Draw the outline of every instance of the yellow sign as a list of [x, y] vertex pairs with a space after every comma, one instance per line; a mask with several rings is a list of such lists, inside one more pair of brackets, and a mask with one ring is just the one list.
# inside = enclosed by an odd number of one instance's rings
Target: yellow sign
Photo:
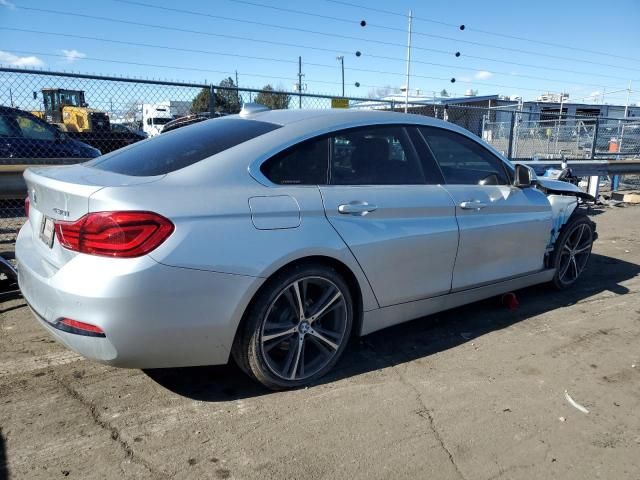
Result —
[[331, 108], [349, 108], [349, 99], [347, 98], [332, 98], [331, 101]]

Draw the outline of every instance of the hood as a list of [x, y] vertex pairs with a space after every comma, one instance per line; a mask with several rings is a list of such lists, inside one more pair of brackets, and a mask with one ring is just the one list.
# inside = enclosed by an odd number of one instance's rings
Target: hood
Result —
[[582, 191], [579, 187], [571, 183], [559, 180], [546, 179], [543, 177], [537, 177], [537, 185], [548, 193], [564, 195], [573, 195], [579, 198], [590, 201], [595, 201], [595, 198], [591, 195]]
[[98, 149], [76, 139], [69, 137], [67, 139], [68, 145], [71, 149], [75, 149], [83, 153], [82, 157], [89, 158], [93, 158], [97, 157], [101, 155], [101, 151]]

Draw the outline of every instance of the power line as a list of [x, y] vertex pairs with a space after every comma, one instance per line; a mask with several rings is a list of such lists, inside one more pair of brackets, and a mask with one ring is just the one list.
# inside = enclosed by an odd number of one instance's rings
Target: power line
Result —
[[[65, 12], [25, 7], [17, 7], [27, 10], [31, 10], [62, 15], [77, 16], [111, 22], [122, 23], [183, 32], [218, 37], [261, 43], [298, 48], [302, 48], [319, 51], [325, 51], [333, 53], [347, 53], [333, 49], [266, 40], [252, 38], [234, 35], [221, 34], [204, 31], [185, 29], [163, 25], [157, 25], [99, 16], [88, 15], [69, 12]], [[562, 69], [494, 59], [486, 57], [469, 55], [465, 55], [465, 57], [535, 68], [544, 68], [572, 73], [582, 73], [566, 69]], [[359, 40], [395, 46], [405, 46], [400, 44], [363, 39], [356, 37], [335, 35], [301, 29], [301, 30], [324, 35], [337, 36], [343, 38]], [[113, 0], [117, 1], [167, 10], [178, 10], [168, 7], [161, 7], [128, 0]], [[420, 47], [413, 47], [420, 50], [450, 55], [452, 53], [442, 50]], [[626, 78], [602, 74], [581, 72], [585, 74], [609, 78], [622, 79]], [[377, 56], [379, 58], [391, 59], [397, 61], [405, 61], [402, 59], [398, 59], [391, 57], [385, 57]], [[201, 15], [200, 13], [189, 11], [182, 12], [197, 15]], [[435, 64], [416, 60], [413, 62], [435, 65]], [[229, 19], [229, 17], [224, 17], [209, 15], [215, 18]], [[277, 28], [288, 28], [290, 27], [277, 26]], [[374, 59], [376, 55], [367, 55]], [[236, 21], [242, 21], [244, 20], [232, 19]]]
[[[233, 57], [286, 63], [297, 64], [298, 62], [293, 60], [269, 57], [262, 57], [245, 55], [215, 51], [174, 47], [170, 46], [110, 39], [80, 35], [24, 29], [20, 29], [8, 27], [0, 27], [0, 30], [6, 30], [66, 37], [120, 44], [123, 45], [129, 45], [180, 51]], [[351, 68], [345, 68], [349, 70], [383, 74], [402, 75], [398, 73], [379, 70], [374, 70]], [[318, 67], [335, 69], [335, 65], [309, 62], [305, 62], [305, 65]], [[445, 79], [434, 77], [432, 78], [449, 81], [449, 78]]]
[[[333, 54], [340, 53], [353, 53], [334, 49], [289, 43], [269, 40], [264, 40], [241, 36], [224, 34], [196, 30], [184, 29], [162, 25], [148, 24], [113, 18], [87, 15], [69, 12], [54, 11], [27, 7], [20, 7], [16, 6], [16, 8], [60, 15], [64, 15], [81, 17], [117, 23], [121, 23], [154, 28], [178, 31], [184, 33], [191, 33], [223, 38], [254, 42], [258, 43], [308, 49], [312, 50], [329, 52]], [[11, 31], [11, 28], [0, 27]]]
[[[122, 41], [97, 37], [84, 36], [72, 34], [68, 34], [27, 29], [23, 29], [8, 27], [0, 27], [0, 30], [6, 30], [49, 35], [60, 36], [121, 44], [164, 49], [188, 52], [218, 55], [230, 56], [251, 59], [290, 63], [297, 63], [292, 60], [267, 57], [263, 57], [226, 53], [208, 50], [193, 49], [177, 47], [166, 45], [158, 45], [128, 41]], [[253, 42], [300, 48], [306, 48], [315, 49], [316, 47], [312, 47], [272, 41], [249, 38], [249, 37], [230, 36], [220, 34], [221, 37], [236, 39]], [[316, 49], [335, 53], [335, 50], [321, 48], [317, 47]]]
[[[454, 24], [418, 16], [414, 20], [442, 25], [458, 29], [469, 30], [484, 34], [489, 35], [532, 43], [577, 51], [610, 57], [640, 62], [640, 59], [634, 58], [573, 46], [539, 40], [523, 37], [471, 27], [470, 29], [467, 25]], [[339, 0], [323, 0], [327, 2], [347, 6], [375, 12], [406, 18], [406, 14], [398, 12], [377, 8], [370, 7], [365, 5]], [[502, 46], [495, 46], [501, 49]]]
[[[189, 10], [177, 8], [161, 6], [133, 0], [112, 0], [117, 2], [149, 8], [186, 14], [213, 18], [267, 27], [334, 37], [356, 40], [364, 42], [375, 43], [393, 46], [404, 47], [404, 45], [400, 44], [337, 34], [324, 32], [313, 30], [274, 24], [211, 14], [206, 12]], [[571, 57], [543, 53], [508, 47], [501, 45], [495, 45], [449, 37], [441, 35], [430, 34], [422, 32], [414, 32], [414, 34], [431, 38], [435, 38], [488, 48], [510, 51], [517, 53], [540, 56], [574, 62], [583, 63], [614, 68], [640, 71], [640, 68], [634, 69], [617, 65], [591, 61], [589, 60], [577, 60]], [[387, 26], [375, 25], [378, 28], [403, 31], [402, 29]], [[422, 47], [415, 46], [413, 49], [422, 50]]]
[[568, 49], [570, 50], [605, 56], [612, 58], [617, 58], [636, 62], [640, 62], [639, 59], [593, 50], [580, 47], [564, 45], [552, 42], [537, 40], [501, 33], [474, 28], [468, 28], [469, 30], [489, 35], [516, 40], [558, 48]]
[[[369, 7], [362, 5], [339, 0], [325, 0], [325, 1], [336, 4], [353, 7], [360, 8], [367, 10], [401, 17], [406, 18], [406, 14], [378, 8]], [[459, 28], [459, 25], [427, 18], [421, 17], [413, 17], [421, 21], [452, 27]]]
[[[343, 22], [344, 23], [352, 24], [355, 22], [353, 20], [332, 16], [303, 11], [295, 9], [280, 7], [273, 5], [264, 4], [262, 3], [244, 0], [226, 0], [234, 3], [252, 6], [278, 11], [303, 15], [335, 21]], [[135, 3], [141, 5], [140, 3], [136, 2], [126, 2], [129, 3]]]
[[[43, 9], [37, 9], [26, 7], [19, 7], [27, 10], [44, 11], [42, 12], [64, 15], [78, 16], [113, 22], [131, 24], [198, 34], [238, 39], [263, 43], [272, 43], [285, 46], [300, 47], [300, 45], [289, 44], [284, 42], [274, 42], [266, 41], [244, 37], [218, 34], [203, 31], [183, 29], [161, 25], [148, 24], [106, 17], [87, 15], [69, 12], [65, 12]], [[221, 52], [215, 54], [241, 57], [262, 60], [292, 63], [294, 61], [272, 58], [226, 54]], [[146, 6], [153, 8], [160, 8], [164, 10], [177, 10], [166, 7], [158, 7], [129, 0], [114, 0], [120, 2]], [[384, 74], [399, 75], [395, 72], [388, 72], [377, 70], [356, 69], [352, 68], [351, 70], [373, 73], [380, 73]], [[507, 86], [482, 82], [487, 86], [499, 86], [507, 88], [517, 88], [524, 89], [523, 87]], [[305, 46], [304, 48], [335, 52], [335, 50], [318, 47]], [[421, 78], [433, 79], [438, 80], [445, 81], [448, 80], [440, 77], [434, 77], [422, 76]], [[416, 63], [446, 66], [441, 64], [436, 64], [432, 62], [422, 62], [416, 59]], [[334, 67], [324, 64], [314, 64], [312, 65], [328, 68]], [[449, 65], [446, 68], [461, 68]], [[192, 14], [200, 14], [196, 12], [185, 11]], [[151, 46], [148, 44], [137, 44], [143, 46]], [[565, 82], [558, 80], [559, 83], [572, 83], [570, 82]], [[133, 44], [133, 42], [118, 42], [121, 43], [129, 43]], [[533, 91], [537, 91], [537, 89], [527, 89]], [[394, 59], [391, 57], [385, 57], [388, 59]], [[542, 77], [530, 77], [540, 79]], [[470, 68], [461, 67], [465, 70]], [[357, 37], [346, 37], [355, 39]], [[519, 76], [527, 77], [524, 74]], [[474, 83], [472, 82], [462, 82], [465, 83]], [[212, 16], [217, 18], [220, 16]]]
[[[126, 45], [130, 45], [151, 48], [165, 49], [184, 52], [189, 52], [257, 60], [296, 64], [298, 61], [279, 58], [267, 57], [262, 57], [215, 51], [176, 47], [138, 42], [125, 41], [80, 35], [59, 33], [25, 29], [20, 29], [8, 27], [0, 27], [0, 30], [6, 30], [49, 35], [58, 36]], [[346, 70], [358, 72], [390, 75], [404, 77], [403, 73], [351, 67], [345, 67]], [[483, 81], [480, 85], [539, 92], [541, 88], [529, 88], [518, 86], [498, 84]], [[450, 78], [430, 76], [414, 74], [412, 76], [417, 78], [450, 82]], [[306, 65], [324, 68], [335, 69], [335, 65], [307, 62]], [[460, 83], [477, 85], [477, 82], [461, 80], [456, 80]], [[375, 88], [381, 88], [378, 86], [368, 86]]]
[[[165, 68], [192, 71], [208, 73], [217, 73], [227, 75], [232, 75], [236, 71], [225, 71], [206, 69], [176, 65], [159, 64], [136, 62], [101, 58], [95, 57], [85, 56], [74, 60], [85, 60], [105, 63], [109, 63], [138, 66]], [[239, 74], [262, 78], [284, 80], [295, 82], [297, 80], [292, 77], [287, 77], [266, 75], [247, 72], [238, 72]], [[35, 55], [58, 58], [67, 58], [64, 54], [54, 54], [43, 52], [19, 50], [12, 50], [17, 53], [31, 55]], [[336, 85], [341, 85], [341, 82], [307, 79], [307, 83], [314, 83]], [[386, 88], [379, 85], [360, 85], [369, 88]]]
[[[333, 38], [338, 38], [382, 45], [398, 47], [406, 47], [402, 44], [351, 36], [300, 28], [241, 19], [230, 17], [215, 15], [204, 12], [198, 12], [154, 5], [140, 2], [134, 2], [130, 0], [112, 0], [118, 2], [144, 6], [149, 8], [182, 13], [199, 16], [204, 16], [217, 19], [291, 31], [313, 34]], [[179, 28], [163, 25], [151, 24], [107, 17], [54, 10], [19, 6], [15, 6], [19, 9], [66, 16], [71, 16], [133, 25], [189, 33], [200, 34], [209, 36], [220, 37], [233, 38], [233, 36], [218, 34], [206, 31]], [[412, 47], [415, 49], [425, 51], [432, 51], [432, 49], [420, 47]], [[336, 49], [330, 51], [336, 52]]]
[[[571, 84], [578, 85], [602, 87], [602, 84], [589, 84], [582, 82], [573, 82], [555, 78], [532, 76], [515, 72], [504, 72], [493, 70], [488, 70], [490, 73], [499, 75], [514, 76], [536, 80], [555, 81], [562, 84]], [[462, 70], [477, 71], [479, 68], [456, 66], [458, 65], [445, 64], [415, 60], [412, 59], [412, 63], [456, 69]], [[370, 54], [366, 54], [363, 56], [373, 58], [404, 62], [405, 60], [397, 58], [377, 55]], [[619, 87], [611, 87], [615, 89]]]
[[585, 75], [596, 76], [605, 78], [609, 78], [621, 80], [628, 80], [628, 78], [617, 76], [608, 75], [599, 73], [586, 72], [582, 72], [569, 69], [564, 69], [555, 67], [551, 67], [544, 65], [537, 65], [525, 63], [501, 60], [488, 57], [469, 55], [465, 54], [464, 57], [487, 61], [506, 64], [540, 69], [547, 70], [559, 71], [569, 73], [576, 75]]
[[[174, 65], [148, 63], [119, 60], [99, 58], [97, 57], [86, 56], [75, 58], [74, 61], [86, 61], [84, 60], [106, 63], [111, 63], [127, 65], [151, 67], [175, 69], [208, 73], [216, 73], [230, 75], [235, 72], [229, 71], [224, 71]], [[67, 58], [67, 56], [60, 54], [54, 54], [43, 52], [18, 50], [14, 50], [14, 52], [22, 54], [59, 58]], [[258, 74], [245, 72], [240, 72], [241, 74], [259, 77], [294, 81], [294, 78]], [[329, 82], [332, 83], [339, 83], [337, 82]]]
[[[299, 45], [289, 44], [285, 42], [280, 42], [266, 41], [239, 36], [219, 34], [210, 32], [172, 27], [164, 25], [157, 25], [99, 16], [88, 15], [76, 13], [26, 7], [17, 7], [27, 10], [31, 10], [62, 15], [76, 16], [118, 23], [122, 23], [183, 32], [219, 37], [230, 38], [262, 43], [268, 43], [294, 47], [302, 47]], [[167, 7], [160, 7], [130, 0], [113, 0], [120, 2], [146, 6], [153, 8], [158, 8], [172, 11], [179, 10]], [[303, 48], [325, 51], [329, 51], [335, 54], [335, 50], [318, 47], [306, 46]], [[397, 46], [403, 45], [387, 42], [383, 42], [372, 40], [364, 40], [371, 42], [380, 43]], [[325, 35], [335, 36], [352, 39], [363, 40], [355, 37], [327, 34]], [[200, 15], [199, 13], [190, 11], [183, 11], [186, 13]], [[230, 17], [223, 17], [212, 15], [208, 15], [217, 18], [227, 19]], [[434, 50], [418, 47], [413, 48], [430, 51]], [[324, 32], [317, 32], [308, 30], [307, 32], [325, 34]], [[278, 26], [278, 28], [290, 28], [286, 27]], [[243, 20], [234, 19], [238, 22]], [[466, 55], [471, 58], [475, 56]], [[484, 57], [474, 57], [478, 59]], [[305, 29], [297, 29], [306, 31]]]
[[[248, 5], [262, 8], [291, 13], [346, 23], [353, 24], [354, 20], [310, 12], [289, 8], [280, 7], [246, 0], [226, 0], [234, 3]], [[483, 46], [489, 48], [498, 48], [502, 50], [508, 50], [520, 53], [524, 53], [545, 56], [549, 55], [537, 52], [533, 52], [501, 46], [470, 41], [449, 37], [421, 32], [413, 30], [413, 34], [415, 35], [448, 40], [479, 46]], [[571, 49], [594, 54], [605, 55], [616, 58], [627, 59], [627, 57], [599, 52], [583, 48], [563, 46], [559, 44], [548, 42], [531, 40], [506, 34], [494, 33], [487, 31], [473, 28], [472, 30], [486, 34], [491, 34], [506, 38], [532, 42], [544, 45]], [[406, 29], [367, 22], [365, 26], [404, 33]], [[405, 15], [380, 9], [373, 9], [367, 6], [367, 9], [400, 16], [404, 17]], [[336, 0], [325, 0], [333, 3], [344, 4], [351, 6], [356, 6], [353, 4]], [[428, 21], [458, 28], [460, 26], [442, 22], [439, 22], [429, 19]], [[140, 2], [123, 0], [114, 0], [145, 6], [149, 6]], [[567, 57], [560, 57], [554, 56], [551, 58], [556, 58], [567, 59]], [[640, 61], [640, 60], [630, 59], [634, 61]]]

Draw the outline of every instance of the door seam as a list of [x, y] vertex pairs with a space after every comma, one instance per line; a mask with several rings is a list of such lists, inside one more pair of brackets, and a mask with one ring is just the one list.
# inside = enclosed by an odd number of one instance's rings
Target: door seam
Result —
[[323, 208], [323, 213], [326, 221], [336, 233], [342, 241], [351, 254], [356, 263], [359, 267], [370, 288], [372, 292], [379, 309], [381, 308], [380, 303], [378, 299], [375, 291], [364, 269], [356, 256], [340, 233], [332, 223], [327, 215], [327, 209], [322, 191], [319, 185], [317, 187], [319, 192]]
[[445, 185], [439, 185], [447, 194], [450, 198], [452, 202], [454, 209], [454, 216], [456, 223], [458, 232], [457, 239], [457, 243], [456, 252], [452, 269], [450, 283], [449, 293], [453, 293], [453, 281], [460, 247], [461, 233], [460, 224], [458, 220], [458, 207], [455, 199], [451, 193], [446, 187]]

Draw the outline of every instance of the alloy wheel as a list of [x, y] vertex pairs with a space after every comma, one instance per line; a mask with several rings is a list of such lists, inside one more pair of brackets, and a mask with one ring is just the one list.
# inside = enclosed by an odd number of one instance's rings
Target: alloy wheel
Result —
[[585, 223], [578, 223], [567, 236], [565, 242], [562, 246], [558, 266], [558, 278], [560, 282], [566, 285], [574, 283], [585, 268], [591, 252], [593, 240], [593, 232], [589, 225]]
[[343, 294], [336, 284], [326, 278], [317, 276], [309, 276], [297, 280], [288, 285], [278, 294], [269, 307], [262, 324], [260, 338], [260, 346], [264, 360], [271, 372], [280, 378], [290, 381], [297, 381], [309, 378], [329, 364], [338, 353], [347, 333], [347, 305]]

